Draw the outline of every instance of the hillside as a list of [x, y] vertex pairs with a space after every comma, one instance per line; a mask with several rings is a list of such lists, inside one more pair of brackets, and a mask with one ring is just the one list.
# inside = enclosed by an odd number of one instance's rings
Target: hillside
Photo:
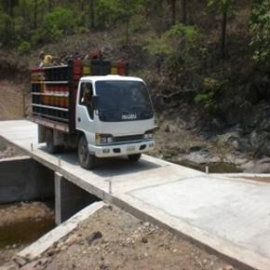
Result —
[[[269, 114], [269, 76], [267, 72], [267, 62], [261, 61], [261, 53], [267, 54], [264, 41], [258, 40], [259, 33], [255, 36], [253, 30], [258, 26], [253, 14], [264, 14], [267, 10], [266, 6], [259, 7], [245, 0], [234, 2], [227, 1], [227, 6], [220, 6], [218, 1], [188, 1], [161, 1], [160, 6], [154, 1], [130, 1], [128, 13], [125, 5], [120, 0], [116, 0], [113, 7], [108, 0], [90, 7], [84, 0], [81, 7], [74, 3], [72, 7], [61, 1], [54, 8], [54, 1], [49, 1], [52, 6], [39, 6], [35, 17], [29, 17], [28, 27], [34, 29], [18, 41], [5, 40], [0, 50], [0, 93], [1, 97], [0, 114], [1, 119], [10, 119], [19, 118], [30, 113], [29, 78], [28, 68], [39, 63], [38, 54], [42, 50], [56, 57], [81, 57], [93, 50], [102, 50], [105, 58], [111, 60], [123, 59], [129, 62], [130, 74], [142, 77], [148, 84], [159, 121], [160, 129], [156, 135], [158, 145], [154, 155], [178, 162], [186, 159], [200, 163], [225, 162], [243, 164], [253, 159], [268, 157], [270, 153]], [[14, 2], [14, 6], [4, 7], [1, 12], [8, 14], [13, 11], [14, 18], [20, 18], [27, 25], [25, 14], [21, 10], [28, 8], [30, 13], [35, 10]], [[73, 11], [81, 19], [75, 20], [71, 15]], [[20, 28], [14, 28], [18, 36], [22, 35]], [[254, 56], [254, 46], [257, 46], [257, 62]], [[37, 19], [33, 25], [33, 18]], [[92, 16], [85, 17], [86, 13]]]

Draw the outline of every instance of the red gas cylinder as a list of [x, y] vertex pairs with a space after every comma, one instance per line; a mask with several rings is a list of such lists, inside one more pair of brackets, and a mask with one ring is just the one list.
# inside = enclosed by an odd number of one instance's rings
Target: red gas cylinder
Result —
[[127, 73], [127, 66], [125, 62], [121, 59], [122, 60], [120, 60], [117, 62], [118, 72], [119, 75], [126, 75]]
[[73, 61], [73, 79], [78, 80], [79, 80], [82, 75], [82, 60], [76, 59], [74, 60]]

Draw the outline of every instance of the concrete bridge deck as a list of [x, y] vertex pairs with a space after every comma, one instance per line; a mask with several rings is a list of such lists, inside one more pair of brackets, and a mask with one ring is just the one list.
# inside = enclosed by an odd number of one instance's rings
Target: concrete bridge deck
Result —
[[0, 135], [20, 147], [26, 150], [32, 158], [65, 177], [69, 181], [100, 198], [123, 208], [136, 216], [153, 221], [157, 224], [164, 226], [189, 237], [232, 259], [234, 263], [239, 262], [241, 267], [270, 270], [270, 184], [243, 179], [226, 177], [222, 175], [216, 175], [206, 174], [187, 168], [144, 155], [141, 161], [136, 164], [130, 162], [126, 159], [122, 158], [107, 160], [93, 171], [87, 171], [79, 167], [75, 153], [66, 153], [54, 156], [47, 153], [44, 144], [37, 145], [37, 125], [23, 119], [20, 121], [0, 121]]

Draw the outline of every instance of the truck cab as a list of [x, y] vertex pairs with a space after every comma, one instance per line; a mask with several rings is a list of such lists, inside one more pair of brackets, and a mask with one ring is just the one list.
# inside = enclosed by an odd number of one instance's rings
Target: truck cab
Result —
[[104, 76], [92, 76], [82, 77], [78, 86], [78, 92], [76, 104], [76, 130], [81, 133], [78, 145], [78, 156], [82, 167], [88, 168], [92, 167], [96, 158], [100, 158], [127, 155], [130, 160], [135, 161], [139, 159], [142, 153], [153, 149], [155, 143], [153, 137], [153, 132], [155, 128], [153, 108], [147, 87], [143, 80], [139, 78], [114, 75], [108, 75]]

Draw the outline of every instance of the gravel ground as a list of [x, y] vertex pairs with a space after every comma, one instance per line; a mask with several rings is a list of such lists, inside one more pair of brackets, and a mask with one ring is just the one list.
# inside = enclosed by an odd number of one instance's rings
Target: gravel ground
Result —
[[58, 242], [46, 252], [37, 260], [20, 265], [22, 270], [37, 269], [55, 270], [60, 269], [70, 270], [73, 269], [93, 269], [108, 270], [112, 269], [147, 270], [154, 269], [197, 270], [201, 269], [222, 270], [230, 270], [237, 269], [225, 261], [218, 257], [200, 248], [178, 236], [156, 226], [148, 222], [143, 222], [115, 207], [107, 206], [100, 210], [83, 222], [71, 233]]

